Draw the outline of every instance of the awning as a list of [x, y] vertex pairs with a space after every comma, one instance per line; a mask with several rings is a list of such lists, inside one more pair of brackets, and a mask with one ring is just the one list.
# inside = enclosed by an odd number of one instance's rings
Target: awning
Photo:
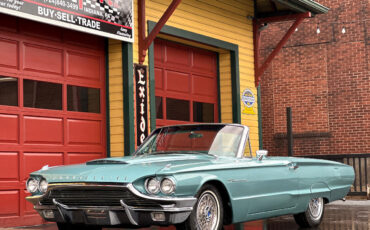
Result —
[[256, 17], [259, 18], [278, 16], [293, 14], [309, 12], [313, 15], [318, 14], [324, 14], [328, 12], [329, 8], [322, 5], [314, 1], [310, 0], [256, 0]]

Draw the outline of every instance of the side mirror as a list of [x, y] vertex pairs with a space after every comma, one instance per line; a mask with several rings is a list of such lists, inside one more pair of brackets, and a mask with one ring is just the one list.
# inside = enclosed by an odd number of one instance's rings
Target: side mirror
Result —
[[256, 151], [257, 159], [260, 161], [265, 157], [268, 155], [268, 151], [266, 150], [258, 150]]

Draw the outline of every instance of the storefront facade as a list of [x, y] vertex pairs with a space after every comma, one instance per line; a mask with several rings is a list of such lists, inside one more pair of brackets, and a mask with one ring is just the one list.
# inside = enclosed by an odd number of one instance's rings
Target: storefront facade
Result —
[[[77, 32], [75, 27], [67, 28], [44, 24], [34, 18], [29, 19], [21, 14], [8, 15], [10, 10], [0, 12], [0, 201], [0, 227], [41, 224], [42, 220], [24, 199], [28, 194], [24, 186], [29, 173], [47, 165], [74, 164], [101, 157], [118, 157], [131, 154], [147, 134], [156, 127], [173, 124], [208, 122], [239, 123], [249, 126], [253, 153], [258, 150], [261, 142], [259, 129], [258, 86], [255, 73], [255, 29], [253, 21], [256, 12], [265, 9], [264, 14], [274, 7], [265, 5], [264, 1], [257, 7], [258, 1], [230, 1], [182, 0], [145, 52], [146, 57], [139, 67], [147, 72], [142, 76], [136, 71], [143, 51], [139, 46], [139, 15], [139, 0], [133, 0], [132, 10], [134, 17], [124, 19], [132, 23], [133, 39], [104, 38], [105, 34], [98, 32]], [[170, 4], [171, 0], [146, 0], [145, 5], [145, 35], [151, 34]], [[302, 12], [278, 4], [282, 13], [289, 9], [290, 14]], [[87, 3], [83, 1], [70, 0], [83, 8]], [[128, 1], [110, 1], [113, 5]], [[100, 5], [109, 2], [97, 0]]]

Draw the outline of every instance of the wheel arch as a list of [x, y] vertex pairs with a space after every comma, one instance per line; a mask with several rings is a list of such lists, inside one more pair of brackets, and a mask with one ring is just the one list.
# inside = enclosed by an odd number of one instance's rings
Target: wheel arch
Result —
[[229, 193], [226, 187], [221, 181], [213, 179], [214, 180], [209, 180], [202, 184], [204, 185], [200, 186], [202, 187], [206, 185], [211, 185], [215, 187], [220, 193], [222, 199], [222, 203], [224, 210], [224, 217], [223, 224], [227, 225], [232, 223], [233, 217], [232, 206]]

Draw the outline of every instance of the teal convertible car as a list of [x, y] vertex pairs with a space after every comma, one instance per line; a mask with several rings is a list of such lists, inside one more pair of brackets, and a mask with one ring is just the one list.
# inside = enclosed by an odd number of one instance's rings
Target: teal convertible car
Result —
[[166, 226], [175, 225], [177, 229], [217, 230], [222, 229], [223, 225], [289, 214], [294, 215], [296, 222], [303, 227], [313, 227], [320, 224], [324, 211], [324, 204], [345, 197], [354, 179], [354, 171], [352, 167], [340, 163], [321, 160], [287, 157], [267, 157], [267, 151], [257, 151], [257, 157], [252, 157], [248, 127], [235, 124], [199, 124], [195, 125], [166, 126], [155, 130], [137, 150], [133, 155], [120, 158], [109, 158], [90, 161], [83, 164], [57, 167], [45, 167], [31, 174], [27, 182], [27, 189], [32, 195], [26, 199], [33, 203], [34, 207], [45, 220], [57, 222], [59, 229], [100, 229], [104, 227], [144, 227], [152, 225]]

